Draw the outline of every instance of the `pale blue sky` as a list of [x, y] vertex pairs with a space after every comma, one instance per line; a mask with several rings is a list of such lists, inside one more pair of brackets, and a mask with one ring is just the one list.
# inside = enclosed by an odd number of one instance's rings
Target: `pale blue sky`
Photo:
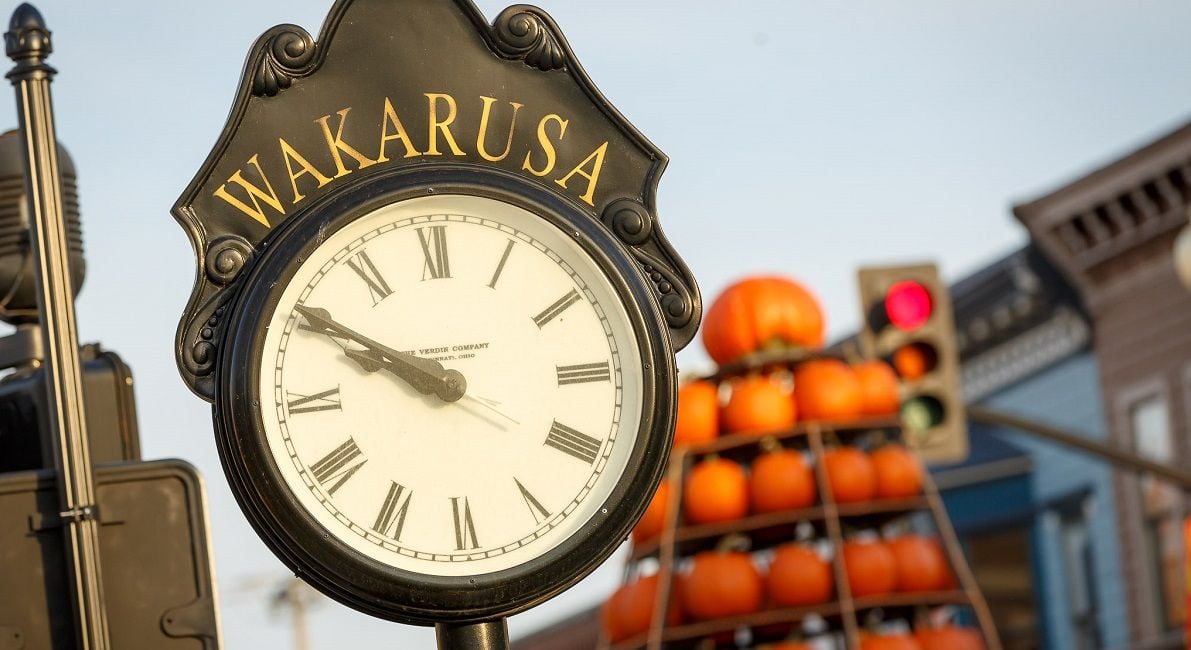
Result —
[[[778, 271], [802, 279], [823, 297], [832, 334], [842, 334], [858, 322], [853, 268], [863, 263], [936, 259], [953, 280], [1025, 242], [1008, 209], [1191, 118], [1191, 4], [1183, 0], [1142, 0], [1135, 2], [867, 0], [845, 2], [761, 1], [541, 0], [567, 35], [579, 59], [606, 96], [672, 159], [657, 198], [665, 232], [692, 268], [708, 300], [737, 276]], [[224, 121], [248, 45], [274, 23], [293, 22], [317, 33], [331, 0], [212, 0], [185, 2], [43, 0], [37, 3], [55, 35], [57, 129], [78, 165], [89, 273], [77, 309], [82, 338], [118, 350], [134, 368], [145, 457], [185, 457], [206, 473], [228, 649], [290, 647], [287, 622], [267, 617], [263, 592], [239, 589], [248, 579], [285, 573], [251, 531], [231, 498], [213, 445], [209, 407], [186, 391], [175, 369], [171, 342], [195, 269], [189, 242], [167, 212], [209, 151]], [[377, 648], [433, 647], [432, 632], [381, 622], [326, 601], [313, 612], [314, 648], [342, 648], [351, 640]], [[515, 634], [596, 602], [610, 592], [621, 568], [617, 558], [580, 587], [511, 623]], [[704, 368], [701, 349], [679, 355], [684, 370]], [[478, 4], [491, 19], [508, 3], [484, 0]], [[3, 124], [16, 125], [11, 100], [3, 110]]]

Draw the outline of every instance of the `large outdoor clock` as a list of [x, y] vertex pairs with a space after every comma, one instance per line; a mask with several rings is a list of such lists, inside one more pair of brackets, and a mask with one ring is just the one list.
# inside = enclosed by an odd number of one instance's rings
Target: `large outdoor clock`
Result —
[[675, 423], [675, 351], [691, 340], [699, 320], [698, 288], [656, 223], [653, 192], [666, 158], [607, 103], [583, 73], [553, 22], [533, 7], [512, 7], [489, 27], [468, 0], [344, 0], [335, 5], [317, 42], [298, 27], [283, 25], [265, 33], [252, 51], [228, 124], [209, 158], [173, 210], [198, 251], [199, 277], [179, 330], [176, 349], [184, 380], [213, 405], [216, 439], [229, 482], [246, 516], [269, 547], [299, 575], [328, 595], [362, 611], [407, 623], [471, 622], [507, 616], [555, 595], [589, 573], [626, 537], [661, 478]]

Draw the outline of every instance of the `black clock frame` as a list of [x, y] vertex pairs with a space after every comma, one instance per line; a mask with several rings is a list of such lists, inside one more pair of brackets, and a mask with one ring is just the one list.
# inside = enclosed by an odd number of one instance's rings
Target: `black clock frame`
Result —
[[[487, 168], [461, 165], [396, 170], [323, 197], [273, 231], [245, 273], [220, 345], [226, 355], [216, 381], [214, 413], [217, 446], [234, 495], [256, 532], [288, 567], [329, 597], [374, 616], [409, 624], [466, 623], [513, 615], [552, 597], [584, 578], [611, 554], [643, 513], [661, 476], [673, 436], [676, 393], [674, 353], [666, 320], [658, 309], [651, 284], [619, 239], [578, 205], [511, 174]], [[300, 261], [328, 235], [374, 209], [400, 200], [437, 194], [466, 194], [502, 200], [529, 210], [567, 233], [603, 269], [627, 312], [641, 354], [643, 398], [638, 434], [624, 473], [593, 519], [555, 548], [517, 567], [475, 576], [446, 577], [418, 574], [387, 566], [337, 541], [297, 500], [287, 488], [269, 450], [261, 421], [258, 377], [267, 322]]]

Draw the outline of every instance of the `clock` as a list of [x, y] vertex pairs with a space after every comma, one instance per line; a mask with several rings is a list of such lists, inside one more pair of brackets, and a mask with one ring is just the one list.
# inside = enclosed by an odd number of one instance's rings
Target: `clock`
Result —
[[234, 492], [255, 529], [284, 562], [326, 594], [368, 613], [408, 623], [482, 620], [514, 613], [556, 594], [587, 574], [614, 550], [647, 505], [672, 439], [674, 387], [673, 349], [645, 276], [604, 225], [574, 203], [510, 175], [461, 169], [394, 173], [313, 204], [272, 233], [246, 274], [228, 326], [215, 396], [217, 440]]

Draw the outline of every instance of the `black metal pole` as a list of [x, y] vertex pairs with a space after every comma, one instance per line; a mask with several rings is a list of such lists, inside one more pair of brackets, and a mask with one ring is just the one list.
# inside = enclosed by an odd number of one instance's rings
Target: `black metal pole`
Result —
[[7, 76], [14, 86], [26, 165], [25, 187], [30, 218], [30, 241], [33, 254], [39, 311], [44, 338], [45, 366], [49, 429], [53, 448], [70, 590], [76, 625], [76, 647], [82, 650], [108, 650], [110, 643], [101, 579], [97, 513], [84, 411], [73, 296], [68, 267], [68, 251], [49, 83], [56, 71], [44, 62], [52, 50], [49, 32], [39, 12], [27, 3], [15, 9], [5, 36], [6, 53], [16, 64]]
[[436, 625], [436, 637], [439, 650], [509, 650], [507, 624], [505, 617], [494, 621], [487, 621], [476, 623], [461, 624], [441, 623]]

